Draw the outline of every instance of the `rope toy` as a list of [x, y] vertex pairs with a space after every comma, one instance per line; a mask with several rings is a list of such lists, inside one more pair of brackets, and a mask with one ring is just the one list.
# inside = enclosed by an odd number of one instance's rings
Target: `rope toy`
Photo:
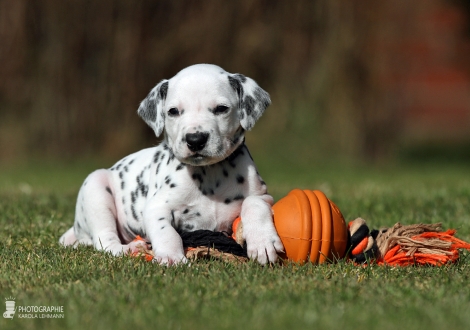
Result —
[[[248, 260], [247, 249], [239, 244], [225, 232], [215, 232], [208, 230], [195, 230], [197, 231], [179, 233], [182, 239], [186, 258], [190, 260], [203, 259], [215, 259], [233, 262], [244, 262]], [[147, 243], [138, 246], [139, 251], [133, 253], [132, 256], [144, 258], [147, 261], [152, 261], [154, 256], [150, 243], [145, 241], [142, 237], [138, 236], [133, 241], [141, 241]]]
[[[441, 224], [421, 224], [404, 226], [399, 223], [390, 228], [385, 228], [370, 231], [366, 223], [361, 217], [347, 224], [350, 234], [348, 252], [348, 258], [357, 264], [375, 263], [379, 265], [404, 266], [415, 265], [426, 265], [441, 266], [456, 262], [459, 258], [459, 249], [465, 249], [470, 250], [470, 244], [455, 237], [456, 230], [449, 230], [442, 232]], [[182, 237], [186, 257], [191, 260], [204, 258], [215, 259], [232, 262], [244, 262], [248, 260], [246, 246], [242, 247], [230, 236], [225, 233], [206, 230], [199, 230], [194, 232], [182, 233]], [[142, 245], [139, 252], [134, 253], [133, 256], [140, 256], [151, 262], [153, 258], [153, 252]], [[135, 240], [144, 241], [141, 237], [137, 236]]]
[[[452, 229], [443, 232], [441, 224], [428, 224], [402, 225], [398, 222], [393, 227], [370, 231], [364, 219], [358, 218], [346, 224], [343, 216], [335, 204], [320, 191], [294, 189], [286, 196], [277, 202], [273, 207], [274, 224], [285, 249], [280, 259], [301, 263], [309, 262], [316, 263], [332, 262], [346, 257], [356, 264], [375, 263], [379, 265], [405, 266], [410, 265], [427, 265], [440, 266], [456, 262], [459, 258], [459, 249], [470, 249], [470, 244], [455, 237], [456, 231]], [[232, 234], [223, 232], [214, 232], [207, 230], [199, 230], [192, 232], [180, 233], [187, 258], [193, 260], [200, 258], [210, 258], [233, 262], [247, 262], [246, 244], [243, 239], [243, 227], [239, 216], [233, 223]], [[132, 256], [141, 256], [150, 262], [153, 258], [151, 247], [148, 242], [138, 247], [139, 251], [133, 253]], [[135, 240], [144, 241], [141, 237], [137, 236]]]
[[451, 229], [444, 232], [443, 233], [441, 223], [431, 224], [425, 224], [403, 225], [397, 222], [393, 227], [370, 231], [365, 222], [362, 218], [358, 218], [348, 224], [351, 245], [349, 258], [357, 263], [375, 262], [380, 265], [406, 266], [411, 265], [429, 265], [440, 266], [456, 262], [459, 257], [459, 249], [465, 249], [470, 250], [470, 244], [455, 237], [456, 230]]

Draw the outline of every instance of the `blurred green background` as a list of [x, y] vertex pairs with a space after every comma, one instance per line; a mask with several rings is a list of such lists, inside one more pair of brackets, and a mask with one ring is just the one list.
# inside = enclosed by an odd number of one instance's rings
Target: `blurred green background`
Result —
[[133, 151], [158, 143], [156, 139], [136, 114], [138, 104], [159, 80], [171, 77], [184, 67], [197, 63], [214, 63], [231, 72], [240, 72], [254, 79], [271, 94], [273, 104], [246, 139], [254, 156], [266, 164], [275, 164], [288, 171], [291, 165], [314, 167], [319, 164], [393, 164], [403, 161], [450, 161], [467, 164], [470, 160], [470, 1], [431, 0], [359, 1], [298, 0], [170, 1], [124, 1], [0, 0], [0, 166], [14, 166], [36, 162], [69, 162], [98, 159], [104, 167]]

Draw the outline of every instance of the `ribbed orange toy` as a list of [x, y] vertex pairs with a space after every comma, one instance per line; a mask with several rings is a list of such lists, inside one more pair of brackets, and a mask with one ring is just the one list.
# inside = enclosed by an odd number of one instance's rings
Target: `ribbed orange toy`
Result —
[[[303, 263], [308, 261], [321, 264], [327, 261], [333, 261], [341, 258], [345, 256], [348, 240], [348, 230], [344, 219], [340, 211], [335, 204], [326, 197], [325, 194], [318, 190], [306, 190], [294, 189], [286, 196], [273, 205], [274, 220], [274, 224], [278, 234], [284, 246], [284, 252], [280, 257], [296, 262]], [[238, 217], [232, 227], [234, 234], [241, 219]]]

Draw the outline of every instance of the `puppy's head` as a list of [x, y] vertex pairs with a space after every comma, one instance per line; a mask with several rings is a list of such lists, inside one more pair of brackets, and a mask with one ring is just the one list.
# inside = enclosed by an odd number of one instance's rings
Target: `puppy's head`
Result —
[[192, 165], [208, 165], [216, 163], [224, 159], [243, 143], [245, 130], [250, 130], [265, 110], [270, 104], [269, 94], [259, 87], [254, 80], [239, 74], [231, 74], [214, 65], [204, 64], [189, 66], [170, 79], [161, 81], [140, 104], [138, 113], [153, 130], [158, 137], [164, 130], [166, 142], [172, 150], [174, 154], [181, 162]]

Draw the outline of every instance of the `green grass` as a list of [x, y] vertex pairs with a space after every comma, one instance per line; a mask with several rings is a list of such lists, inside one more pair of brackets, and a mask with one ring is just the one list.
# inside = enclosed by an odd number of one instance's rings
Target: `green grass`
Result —
[[[65, 166], [35, 165], [0, 168], [0, 291], [4, 298], [15, 297], [17, 306], [64, 305], [64, 319], [0, 319], [0, 329], [132, 329], [137, 326], [159, 329], [395, 329], [467, 329], [470, 325], [470, 254], [465, 252], [457, 264], [441, 267], [358, 267], [344, 261], [322, 266], [290, 264], [286, 266], [262, 267], [254, 263], [232, 264], [215, 261], [199, 261], [190, 265], [168, 268], [128, 257], [116, 258], [89, 248], [74, 250], [60, 247], [57, 242], [60, 235], [72, 225], [76, 193], [81, 181], [95, 165], [86, 163]], [[445, 228], [458, 228], [458, 237], [470, 241], [470, 168], [463, 166], [398, 166], [380, 169], [357, 167], [293, 165], [285, 161], [280, 164], [270, 159], [261, 159], [258, 163], [260, 172], [277, 200], [295, 187], [323, 190], [341, 209], [347, 220], [360, 216], [366, 219], [371, 227], [390, 226], [399, 221], [405, 224], [424, 222], [443, 222]], [[6, 311], [2, 302], [0, 311]]]

